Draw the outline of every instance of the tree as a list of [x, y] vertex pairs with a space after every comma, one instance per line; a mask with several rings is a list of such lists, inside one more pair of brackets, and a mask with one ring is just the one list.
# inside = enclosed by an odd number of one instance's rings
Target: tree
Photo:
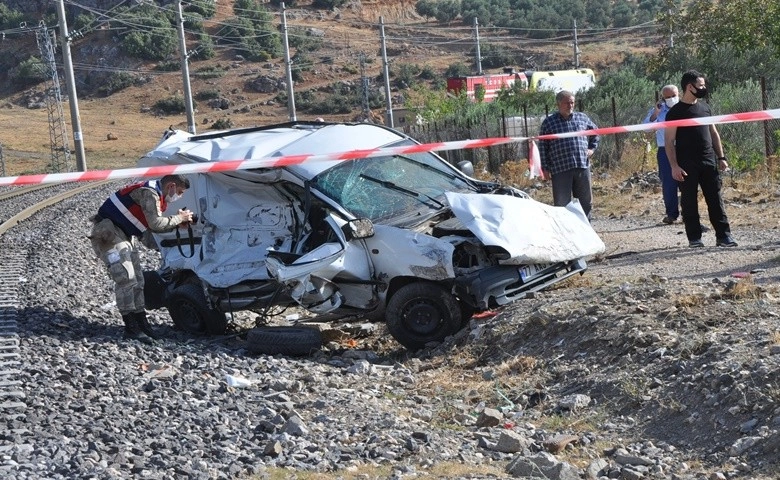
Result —
[[216, 0], [191, 0], [183, 5], [186, 12], [191, 12], [200, 14], [202, 17], [207, 18], [213, 17], [216, 12]]
[[613, 25], [616, 27], [627, 27], [634, 24], [635, 12], [635, 7], [633, 3], [629, 2], [621, 2], [613, 8]]
[[441, 22], [450, 22], [456, 18], [460, 13], [460, 5], [459, 0], [442, 0], [437, 2], [436, 19]]
[[434, 0], [419, 0], [415, 5], [415, 9], [418, 14], [424, 17], [429, 18], [436, 18], [437, 10], [437, 2]]
[[471, 72], [468, 66], [463, 63], [459, 62], [455, 63], [449, 65], [445, 73], [445, 77], [449, 78], [454, 77], [459, 77], [468, 76]]
[[122, 37], [121, 43], [128, 54], [139, 58], [151, 60], [162, 60], [173, 54], [178, 47], [176, 32], [167, 17], [151, 16], [137, 16], [128, 22], [134, 22], [135, 28]]
[[[764, 47], [771, 47], [780, 55], [780, 3], [760, 0], [734, 0], [714, 2], [707, 0], [692, 0], [678, 16], [674, 10], [665, 12], [659, 17], [663, 23], [672, 27], [678, 42], [706, 57], [717, 47], [729, 44], [740, 54]], [[673, 0], [666, 0], [670, 5], [674, 5]]]
[[612, 6], [611, 2], [605, 2], [601, 0], [588, 0], [586, 4], [586, 16], [587, 26], [593, 28], [605, 28], [609, 26], [612, 20]]
[[234, 5], [234, 11], [238, 16], [228, 19], [218, 35], [221, 42], [234, 45], [237, 51], [252, 60], [262, 61], [274, 57], [278, 57], [281, 53], [281, 39], [277, 29], [273, 26], [273, 16], [256, 0], [235, 0]]

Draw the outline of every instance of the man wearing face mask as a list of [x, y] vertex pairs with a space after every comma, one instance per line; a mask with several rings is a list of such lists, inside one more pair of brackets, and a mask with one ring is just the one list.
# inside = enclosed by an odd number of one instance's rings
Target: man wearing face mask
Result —
[[[661, 221], [666, 224], [672, 224], [676, 222], [679, 216], [679, 209], [678, 186], [676, 181], [672, 178], [671, 169], [667, 156], [665, 146], [664, 129], [656, 129], [657, 155], [658, 173], [661, 183], [663, 200], [665, 208], [665, 216]], [[663, 87], [661, 91], [662, 99], [650, 109], [643, 120], [643, 123], [661, 122], [665, 121], [667, 113], [679, 100], [678, 89], [675, 85], [670, 84]]]
[[[718, 131], [714, 125], [699, 125], [683, 127], [666, 127], [665, 132], [665, 143], [668, 147], [666, 151], [671, 168], [672, 176], [679, 184], [682, 216], [690, 247], [704, 247], [698, 207], [698, 190], [700, 185], [707, 206], [709, 218], [716, 234], [716, 245], [720, 247], [734, 247], [738, 245], [731, 236], [730, 228], [721, 194], [722, 181], [720, 171], [727, 169], [728, 165]], [[683, 95], [679, 103], [672, 107], [666, 115], [667, 121], [707, 117], [712, 115], [708, 104], [699, 100], [707, 96], [706, 82], [702, 73], [692, 70], [683, 74], [681, 84]]]
[[116, 304], [125, 325], [125, 337], [139, 340], [149, 343], [156, 336], [146, 318], [143, 273], [137, 249], [137, 239], [141, 239], [145, 245], [156, 248], [151, 232], [161, 233], [175, 230], [180, 225], [186, 225], [192, 221], [193, 213], [185, 208], [170, 216], [162, 216], [168, 204], [177, 201], [190, 185], [188, 180], [180, 175], [166, 175], [158, 181], [141, 182], [126, 186], [111, 195], [98, 210], [98, 214], [91, 218], [93, 227], [89, 237], [96, 255], [104, 262], [115, 285]]

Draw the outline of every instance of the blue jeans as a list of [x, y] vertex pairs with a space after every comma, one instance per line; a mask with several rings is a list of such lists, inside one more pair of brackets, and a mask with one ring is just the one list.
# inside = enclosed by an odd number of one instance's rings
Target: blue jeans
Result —
[[680, 214], [679, 208], [678, 185], [677, 181], [673, 179], [670, 165], [664, 146], [658, 147], [657, 155], [658, 172], [661, 183], [666, 216], [671, 219], [676, 220]]

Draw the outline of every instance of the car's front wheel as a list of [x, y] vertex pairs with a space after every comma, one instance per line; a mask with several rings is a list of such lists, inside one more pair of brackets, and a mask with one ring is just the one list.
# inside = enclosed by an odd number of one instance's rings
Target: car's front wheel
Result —
[[212, 334], [217, 335], [225, 333], [227, 326], [227, 320], [224, 313], [209, 308], [202, 288], [194, 284], [188, 283], [177, 286], [167, 298], [167, 308], [175, 326], [184, 331], [196, 334]]
[[457, 332], [462, 327], [462, 313], [457, 300], [451, 293], [441, 286], [433, 283], [416, 282], [402, 287], [389, 299], [385, 314], [385, 318], [388, 329], [391, 334], [397, 341], [410, 350], [417, 350], [424, 347], [428, 342], [439, 342], [448, 336]]

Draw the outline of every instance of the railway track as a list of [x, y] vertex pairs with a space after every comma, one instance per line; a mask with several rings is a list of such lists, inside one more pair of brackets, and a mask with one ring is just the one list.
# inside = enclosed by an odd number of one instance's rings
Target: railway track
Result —
[[[26, 397], [19, 379], [23, 360], [20, 356], [20, 338], [17, 332], [18, 313], [20, 309], [18, 298], [18, 288], [23, 279], [28, 256], [35, 247], [30, 245], [5, 245], [0, 248], [0, 417], [12, 424], [22, 425], [25, 417]], [[64, 184], [26, 186], [0, 191], [0, 237], [14, 227], [42, 210], [66, 199], [91, 189], [100, 187], [110, 181], [101, 181], [82, 185]], [[33, 445], [17, 441], [3, 440], [0, 443], [0, 455], [12, 449], [16, 452], [31, 449]], [[6, 438], [27, 439], [31, 438], [31, 433], [22, 428], [11, 428]]]
[[[109, 183], [109, 181], [103, 181], [99, 182], [92, 182], [72, 188], [68, 188], [63, 191], [54, 194], [23, 209], [17, 213], [12, 215], [0, 223], [0, 235], [2, 235], [19, 223], [43, 209], [63, 200], [91, 189], [96, 188], [104, 184]], [[21, 187], [20, 189], [7, 191], [0, 193], [0, 202], [32, 193], [48, 188], [54, 188], [54, 186], [48, 185], [35, 185], [37, 186]]]
[[[25, 396], [19, 378], [21, 363], [19, 352], [19, 337], [17, 333], [17, 314], [18, 310], [17, 295], [17, 288], [27, 252], [23, 247], [16, 249], [3, 249], [0, 255], [0, 261], [2, 265], [0, 269], [0, 415], [5, 419], [13, 422], [24, 418], [25, 402]], [[0, 455], [13, 447], [0, 443]], [[23, 429], [13, 429], [12, 434], [24, 434]], [[22, 448], [30, 446], [25, 444]]]

